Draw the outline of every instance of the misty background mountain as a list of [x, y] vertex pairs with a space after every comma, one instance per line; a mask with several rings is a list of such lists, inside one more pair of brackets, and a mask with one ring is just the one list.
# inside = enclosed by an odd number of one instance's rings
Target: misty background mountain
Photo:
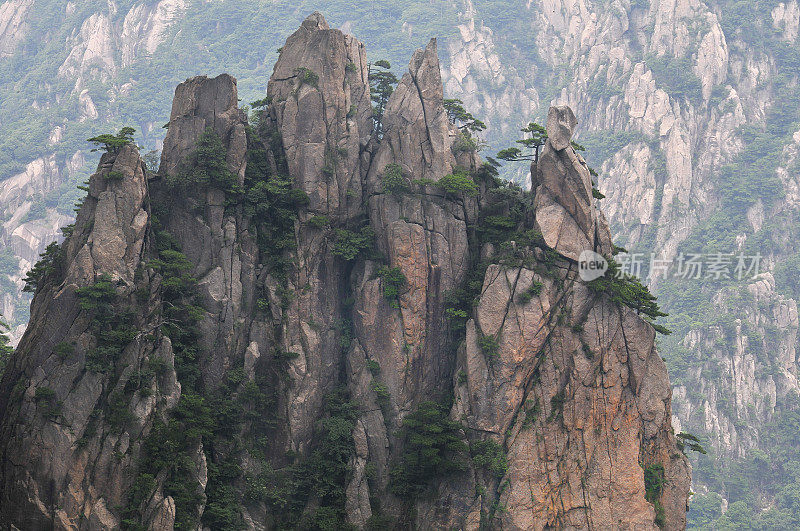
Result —
[[[323, 2], [107, 1], [10, 0], [0, 4], [0, 280], [3, 315], [19, 339], [28, 319], [29, 297], [21, 292], [23, 275], [74, 216], [73, 205], [84, 193], [77, 188], [94, 169], [98, 158], [85, 139], [132, 126], [143, 153], [160, 150], [175, 85], [192, 75], [227, 72], [236, 77], [242, 105], [263, 97], [279, 45], [310, 12], [320, 9], [332, 24], [368, 43], [368, 60], [388, 59], [399, 72], [414, 49], [439, 36], [446, 97], [461, 98], [470, 112], [486, 122], [484, 157], [512, 144], [529, 120], [542, 121], [550, 104], [570, 104], [579, 120], [576, 138], [586, 149], [586, 158], [598, 171], [602, 206], [620, 245], [644, 257], [646, 275], [651, 252], [668, 261], [692, 254], [740, 253], [763, 256], [758, 279], [661, 279], [650, 284], [669, 315], [662, 323], [674, 332], [659, 345], [671, 373], [675, 430], [698, 435], [709, 454], [694, 459], [694, 486], [688, 525], [699, 528], [794, 528], [800, 525], [800, 412], [797, 352], [800, 253], [794, 244], [800, 234], [800, 51], [798, 45], [800, 10], [796, 1], [611, 0]], [[523, 179], [524, 168], [506, 165], [507, 178]]]

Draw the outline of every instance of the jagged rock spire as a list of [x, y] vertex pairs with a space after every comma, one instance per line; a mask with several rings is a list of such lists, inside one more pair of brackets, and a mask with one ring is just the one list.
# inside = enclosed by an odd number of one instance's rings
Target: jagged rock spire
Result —
[[226, 73], [213, 78], [202, 76], [193, 77], [178, 85], [175, 91], [168, 130], [163, 147], [159, 173], [173, 175], [180, 171], [180, 167], [194, 150], [198, 139], [207, 128], [211, 128], [221, 139], [227, 150], [229, 167], [243, 180], [247, 142], [245, 131], [246, 118], [238, 106], [237, 80]]
[[592, 181], [588, 166], [570, 144], [574, 128], [578, 121], [569, 107], [550, 107], [547, 122], [548, 139], [536, 165], [532, 163], [532, 190], [535, 194], [535, 217], [546, 243], [564, 256], [577, 261], [583, 251], [588, 250], [607, 255], [611, 252], [611, 240], [607, 223], [596, 206], [592, 193]]
[[443, 105], [443, 91], [436, 39], [431, 39], [426, 47], [415, 51], [408, 68], [388, 101], [383, 122], [384, 136], [374, 159], [369, 180], [370, 188], [378, 187], [377, 176], [388, 163], [399, 163], [406, 174], [415, 179], [427, 178], [437, 180], [451, 172], [456, 162], [450, 149], [456, 134], [448, 121]]
[[283, 140], [289, 171], [298, 186], [309, 195], [311, 211], [336, 217], [357, 215], [361, 199], [362, 165], [365, 169], [369, 163], [360, 156], [372, 133], [372, 111], [369, 95], [366, 51], [361, 42], [337, 29], [330, 29], [322, 14], [315, 12], [286, 40], [274, 68], [268, 87], [268, 96], [271, 100], [270, 113]]
[[[136, 274], [142, 262], [149, 214], [145, 206], [147, 191], [144, 165], [135, 146], [126, 145], [116, 153], [105, 153], [90, 180], [88, 195], [77, 217], [73, 233], [61, 247], [59, 262], [34, 295], [30, 323], [4, 376], [0, 404], [0, 492], [0, 523], [14, 522], [21, 529], [86, 527], [106, 530], [120, 525], [114, 511], [127, 501], [132, 455], [117, 456], [118, 444], [126, 450], [153, 413], [154, 398], [135, 397], [129, 406], [137, 412], [123, 443], [118, 432], [103, 439], [86, 436], [84, 450], [78, 440], [91, 429], [104, 430], [108, 426], [96, 412], [104, 410], [109, 393], [123, 388], [131, 375], [130, 369], [116, 376], [86, 368], [96, 346], [90, 316], [79, 304], [76, 290], [93, 284], [103, 275], [108, 275], [119, 298], [131, 297], [136, 287]], [[142, 364], [144, 341], [138, 337], [121, 349], [115, 362], [121, 366]], [[177, 389], [174, 372], [165, 375], [166, 388]], [[164, 347], [159, 354], [171, 364], [171, 349]], [[52, 405], [51, 413], [42, 413], [44, 404]]]

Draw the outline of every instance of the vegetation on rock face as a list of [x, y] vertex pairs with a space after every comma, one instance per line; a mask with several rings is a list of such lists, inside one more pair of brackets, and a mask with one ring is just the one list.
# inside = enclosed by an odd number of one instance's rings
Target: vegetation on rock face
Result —
[[[102, 134], [88, 139], [88, 141], [98, 146], [102, 146], [103, 150], [108, 153], [118, 153], [126, 145], [133, 144], [134, 140], [133, 135], [135, 133], [135, 129], [131, 127], [123, 127], [116, 135], [110, 134]], [[102, 148], [98, 147], [91, 150], [96, 151]]]
[[462, 99], [453, 99], [444, 99], [443, 104], [449, 121], [457, 127], [459, 134], [451, 148], [454, 154], [462, 152], [477, 152], [486, 144], [476, 134], [486, 129], [486, 124], [475, 117], [465, 109]]
[[464, 132], [468, 132], [472, 134], [482, 131], [486, 129], [485, 123], [475, 117], [469, 112], [465, 108], [462, 100], [454, 98], [455, 99], [444, 99], [443, 104], [446, 113], [450, 122], [457, 125], [460, 131]]
[[377, 134], [379, 138], [383, 136], [383, 119], [387, 103], [390, 97], [399, 81], [397, 77], [390, 71], [391, 66], [389, 62], [385, 60], [380, 60], [370, 65], [368, 76], [370, 88], [370, 96], [373, 103], [373, 112], [374, 130]]
[[660, 464], [652, 464], [644, 467], [644, 476], [646, 495], [646, 500], [654, 505], [655, 513], [655, 523], [660, 527], [664, 527], [665, 523], [664, 516], [664, 509], [660, 501], [660, 497], [662, 493], [666, 480], [664, 476], [664, 467]]
[[481, 351], [489, 362], [490, 363], [499, 356], [499, 344], [497, 340], [494, 336], [480, 334], [477, 341]]
[[293, 528], [310, 529], [343, 529], [348, 528], [344, 511], [346, 482], [350, 471], [350, 459], [354, 452], [352, 433], [358, 413], [357, 405], [349, 400], [347, 392], [344, 388], [336, 388], [324, 398], [324, 415], [319, 421], [315, 430], [314, 445], [307, 458], [292, 455], [290, 464], [279, 470], [273, 469], [264, 461], [260, 475], [247, 477], [246, 499], [265, 502], [283, 529]]
[[295, 73], [298, 79], [300, 86], [306, 84], [312, 86], [316, 88], [318, 87], [319, 76], [314, 72], [307, 68], [301, 67]]
[[96, 345], [86, 353], [86, 367], [87, 371], [102, 373], [110, 371], [115, 368], [116, 362], [125, 346], [135, 338], [138, 332], [133, 322], [133, 313], [130, 308], [121, 307], [118, 303], [117, 293], [109, 275], [105, 274], [92, 284], [76, 290], [76, 294], [79, 300], [79, 308], [91, 314], [90, 328], [96, 339]]
[[507, 457], [505, 451], [501, 445], [491, 439], [474, 441], [470, 445], [470, 455], [475, 466], [479, 469], [485, 470], [497, 478], [502, 478], [506, 474], [508, 467]]
[[377, 270], [377, 275], [381, 278], [383, 286], [384, 298], [389, 301], [392, 307], [399, 308], [399, 300], [400, 290], [406, 286], [407, 280], [399, 267], [393, 267], [383, 266]]
[[53, 421], [57, 420], [62, 408], [62, 403], [57, 399], [54, 391], [48, 387], [37, 387], [34, 394], [34, 402], [36, 405], [38, 415], [39, 414], [44, 418]]
[[529, 303], [534, 296], [538, 296], [541, 292], [543, 285], [542, 283], [536, 280], [533, 280], [530, 286], [524, 291], [518, 295], [518, 301], [523, 304]]
[[65, 266], [65, 250], [56, 242], [52, 242], [47, 247], [45, 251], [41, 256], [39, 261], [33, 266], [24, 279], [25, 284], [23, 291], [34, 293], [48, 281], [54, 280], [60, 277], [63, 273], [63, 269]]
[[[626, 305], [637, 312], [652, 320], [667, 316], [667, 314], [661, 311], [656, 298], [649, 290], [637, 277], [622, 272], [618, 263], [609, 257], [608, 262], [609, 266], [604, 276], [588, 283], [589, 289], [597, 293], [604, 293], [610, 296], [613, 302]], [[669, 330], [660, 325], [654, 324], [656, 331], [663, 334], [670, 334]]]
[[229, 170], [226, 158], [226, 152], [219, 135], [209, 126], [199, 138], [194, 152], [186, 163], [185, 168], [176, 176], [167, 176], [167, 181], [170, 186], [177, 187], [185, 191], [191, 190], [196, 186], [210, 186], [232, 193], [236, 184], [236, 176]]
[[400, 194], [410, 191], [410, 186], [403, 175], [401, 165], [394, 163], [389, 163], [384, 169], [382, 180], [382, 189], [384, 193], [395, 194]]
[[420, 495], [435, 481], [467, 469], [466, 457], [469, 447], [464, 441], [463, 429], [460, 424], [448, 418], [448, 408], [431, 401], [421, 402], [416, 410], [405, 417], [402, 424], [401, 433], [403, 444], [403, 450], [398, 462], [391, 468], [391, 491], [402, 498], [412, 499]]
[[442, 190], [447, 194], [454, 195], [459, 195], [463, 194], [467, 196], [473, 196], [477, 195], [479, 190], [477, 185], [468, 172], [463, 170], [456, 170], [451, 174], [445, 175], [435, 182], [434, 185]]
[[700, 443], [699, 439], [695, 436], [689, 433], [682, 432], [676, 435], [678, 448], [685, 453], [687, 449], [705, 455], [707, 452]]
[[471, 315], [483, 285], [485, 273], [491, 263], [505, 261], [517, 251], [508, 247], [511, 241], [515, 242], [516, 249], [520, 250], [534, 246], [546, 247], [541, 237], [534, 237], [533, 232], [525, 227], [526, 214], [531, 206], [530, 193], [522, 190], [519, 186], [499, 178], [497, 170], [498, 163], [491, 159], [472, 172], [473, 183], [477, 181], [485, 184], [486, 194], [475, 228], [476, 248], [483, 248], [487, 243], [497, 248], [497, 256], [483, 260], [474, 259], [474, 263], [462, 285], [447, 294], [445, 302], [445, 312], [454, 333], [462, 331]]
[[360, 256], [370, 256], [374, 249], [374, 232], [368, 225], [355, 232], [347, 229], [335, 228], [335, 240], [331, 253], [348, 261], [354, 260]]
[[[174, 237], [162, 228], [159, 216], [167, 213], [157, 209], [152, 221], [157, 257], [146, 264], [161, 276], [163, 322], [159, 332], [170, 339], [175, 359], [175, 371], [182, 388], [180, 400], [166, 421], [156, 420], [150, 433], [144, 441], [136, 478], [126, 507], [123, 512], [123, 524], [129, 529], [140, 529], [141, 507], [156, 487], [154, 478], [164, 473], [163, 494], [172, 496], [176, 506], [175, 529], [190, 529], [196, 526], [199, 520], [198, 508], [205, 498], [197, 479], [198, 464], [193, 460], [201, 443], [208, 442], [214, 433], [215, 421], [211, 407], [203, 392], [200, 375], [198, 342], [200, 333], [197, 325], [204, 311], [194, 304], [196, 279], [191, 275], [191, 264], [180, 250]], [[150, 359], [151, 364], [157, 366], [158, 360]]]

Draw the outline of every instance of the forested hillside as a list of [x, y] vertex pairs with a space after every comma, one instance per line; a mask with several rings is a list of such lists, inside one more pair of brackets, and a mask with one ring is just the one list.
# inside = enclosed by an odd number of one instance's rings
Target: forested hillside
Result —
[[[8, 0], [0, 6], [0, 197], [2, 213], [2, 312], [18, 338], [28, 318], [26, 296], [19, 297], [23, 274], [73, 217], [73, 203], [84, 193], [77, 189], [97, 163], [85, 139], [132, 125], [143, 153], [161, 148], [173, 87], [191, 75], [227, 72], [236, 76], [242, 105], [265, 96], [266, 83], [286, 34], [313, 10], [323, 11], [331, 24], [369, 43], [368, 60], [388, 59], [398, 72], [413, 50], [438, 35], [446, 97], [459, 97], [473, 114], [486, 122], [484, 157], [512, 144], [529, 120], [542, 121], [550, 104], [569, 104], [580, 119], [575, 139], [586, 147], [587, 161], [599, 171], [600, 202], [619, 244], [640, 257], [647, 278], [652, 252], [671, 264], [670, 274], [649, 282], [669, 315], [662, 323], [674, 332], [659, 344], [673, 383], [676, 430], [698, 434], [708, 454], [696, 460], [690, 526], [790, 528], [800, 525], [798, 413], [797, 298], [800, 294], [800, 257], [795, 243], [800, 235], [800, 105], [798, 35], [800, 8], [795, 0], [595, 0], [335, 2], [252, 2], [171, 0], [98, 4], [84, 1]], [[679, 257], [718, 255], [761, 255], [759, 278], [674, 278]], [[522, 168], [506, 164], [504, 175], [524, 180]]]

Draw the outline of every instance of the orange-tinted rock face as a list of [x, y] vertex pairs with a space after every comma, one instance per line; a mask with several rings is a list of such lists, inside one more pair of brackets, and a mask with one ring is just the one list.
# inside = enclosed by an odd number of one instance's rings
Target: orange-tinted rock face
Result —
[[[467, 425], [487, 434], [508, 450], [508, 473], [494, 484], [497, 499], [508, 510], [496, 515], [498, 522], [515, 529], [572, 528], [654, 528], [654, 506], [645, 500], [644, 467], [661, 463], [670, 482], [658, 502], [665, 506], [664, 521], [669, 529], [685, 527], [685, 504], [690, 478], [685, 457], [676, 450], [670, 428], [670, 393], [665, 366], [653, 347], [653, 330], [629, 309], [622, 309], [588, 291], [569, 267], [536, 273], [529, 269], [492, 266], [489, 270], [474, 324], [469, 324], [466, 345], [460, 353], [459, 365], [468, 377], [458, 390], [454, 412], [467, 418]], [[500, 337], [497, 357], [488, 363], [477, 343], [477, 330]], [[535, 280], [543, 284], [540, 294], [527, 303], [512, 302]]]

